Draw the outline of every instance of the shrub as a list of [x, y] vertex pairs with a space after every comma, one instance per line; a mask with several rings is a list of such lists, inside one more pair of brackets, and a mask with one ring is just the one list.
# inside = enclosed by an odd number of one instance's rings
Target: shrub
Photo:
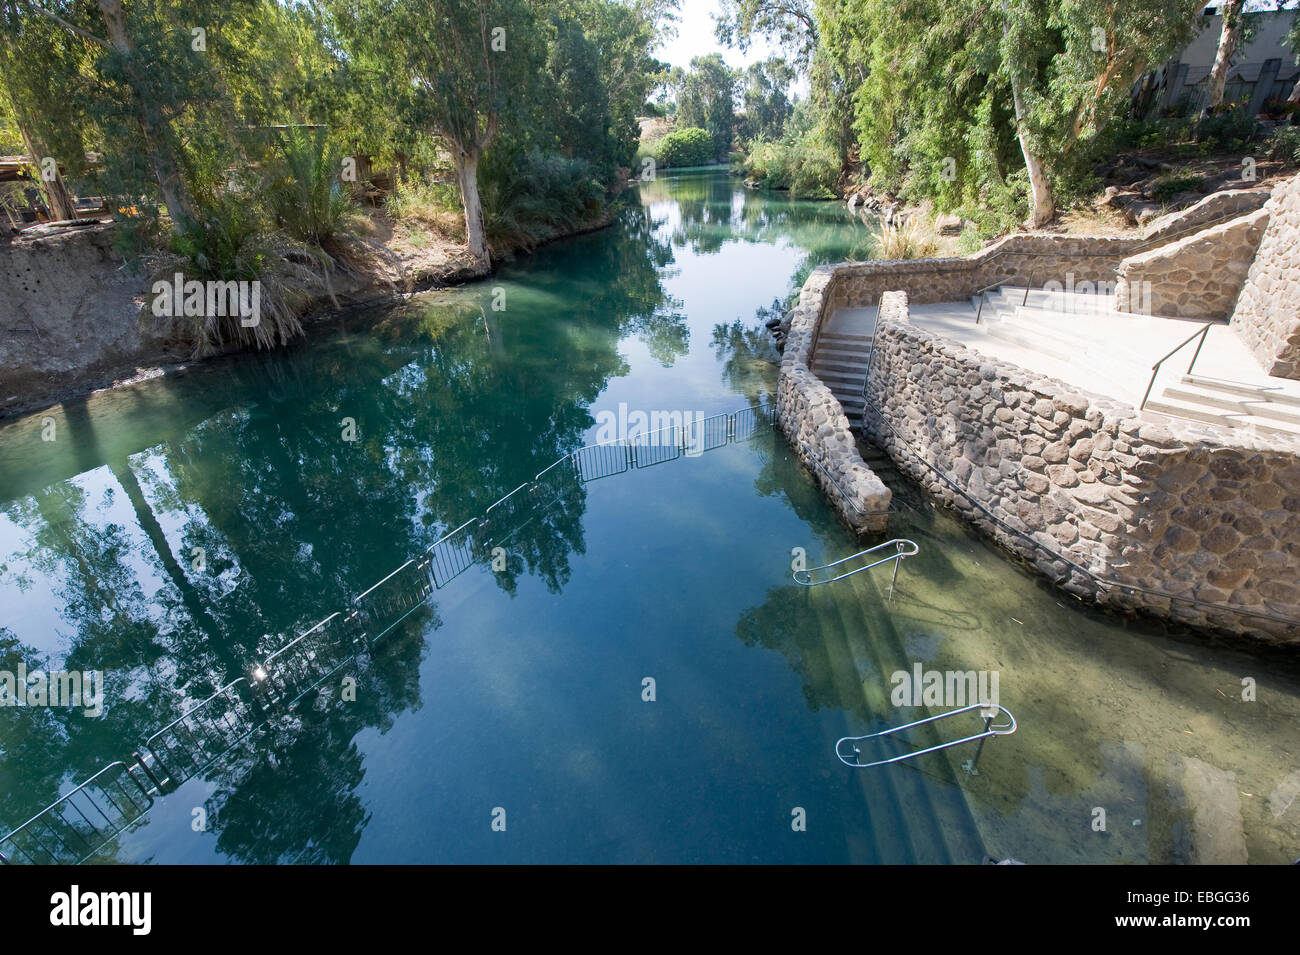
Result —
[[329, 258], [319, 247], [293, 238], [281, 230], [268, 231], [255, 205], [244, 196], [232, 193], [215, 198], [204, 210], [201, 223], [172, 234], [169, 253], [153, 261], [155, 277], [169, 279], [179, 270], [187, 280], [260, 282], [260, 321], [251, 327], [243, 326], [239, 316], [174, 317], [185, 338], [192, 342], [195, 358], [208, 354], [228, 342], [265, 348], [286, 344], [303, 331], [299, 317], [309, 302], [313, 288], [329, 265]]
[[703, 165], [715, 159], [713, 139], [706, 130], [696, 127], [687, 127], [670, 133], [657, 143], [655, 158], [658, 166], [667, 168]]
[[311, 130], [295, 128], [281, 138], [276, 156], [269, 165], [265, 193], [270, 211], [278, 227], [293, 239], [315, 245], [333, 254], [338, 249], [338, 240], [355, 229], [360, 219], [359, 206], [339, 177], [342, 155], [328, 146], [324, 129]]
[[789, 191], [794, 198], [830, 199], [837, 195], [835, 188], [839, 177], [840, 165], [838, 157], [831, 146], [814, 137], [798, 137], [788, 136], [779, 141], [756, 141], [744, 163], [745, 174], [769, 188]]
[[496, 250], [531, 249], [541, 242], [593, 220], [603, 211], [605, 188], [593, 178], [591, 165], [584, 160], [544, 154], [534, 149], [525, 154], [503, 150], [488, 157], [480, 167], [480, 191], [488, 240]]
[[1228, 150], [1238, 149], [1254, 138], [1257, 124], [1254, 118], [1248, 115], [1244, 108], [1235, 108], [1219, 114], [1205, 117], [1196, 127], [1195, 137], [1198, 142], [1207, 146], [1211, 149]]
[[1274, 133], [1269, 143], [1267, 155], [1271, 159], [1280, 160], [1287, 163], [1300, 163], [1300, 127], [1295, 126], [1279, 127]]
[[1180, 194], [1195, 189], [1202, 181], [1202, 177], [1191, 174], [1177, 174], [1162, 177], [1155, 182], [1151, 191], [1153, 200], [1163, 204]]

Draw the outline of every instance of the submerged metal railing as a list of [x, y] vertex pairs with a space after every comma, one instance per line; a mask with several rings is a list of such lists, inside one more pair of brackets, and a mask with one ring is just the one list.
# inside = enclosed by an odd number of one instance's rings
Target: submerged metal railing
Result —
[[127, 764], [119, 761], [109, 765], [0, 840], [4, 851], [0, 856], [6, 863], [23, 862], [33, 864], [64, 865], [81, 863], [93, 857], [110, 841], [140, 818], [152, 806], [153, 797]]
[[250, 735], [261, 722], [261, 716], [246, 679], [241, 677], [229, 683], [148, 738], [135, 758], [159, 793], [166, 791], [197, 775]]
[[430, 596], [473, 565], [492, 559], [492, 548], [509, 539], [538, 514], [584, 484], [635, 468], [649, 467], [753, 437], [763, 425], [775, 425], [775, 402], [770, 400], [753, 407], [651, 432], [642, 432], [621, 441], [584, 447], [564, 456], [488, 507], [483, 516], [463, 523], [352, 599], [345, 610], [337, 611], [260, 660], [245, 675], [231, 681], [153, 734], [127, 760], [111, 763], [0, 840], [0, 863], [76, 864], [92, 857], [150, 810], [155, 797], [170, 792], [201, 773], [263, 727], [273, 715], [291, 708], [359, 655], [373, 649], [383, 637], [423, 606]]
[[[976, 741], [980, 743], [975, 755], [962, 766], [968, 773], [977, 774], [976, 765], [985, 740], [994, 736], [1009, 735], [1016, 731], [1017, 725], [1014, 716], [1001, 705], [989, 703], [976, 703], [875, 733], [841, 738], [836, 742], [835, 751], [841, 763], [854, 768], [869, 768], [899, 762], [929, 753]], [[864, 763], [859, 760], [861, 749], [857, 744], [865, 740], [882, 738], [915, 727], [936, 722], [978, 708], [985, 723], [982, 731], [968, 736], [887, 758]], [[1004, 714], [1009, 722], [997, 724], [992, 723], [999, 713]], [[849, 753], [842, 747], [847, 743], [851, 744]]]
[[[893, 539], [828, 564], [813, 568], [793, 571], [793, 578], [797, 584], [811, 587], [832, 583], [855, 575], [889, 562], [894, 563], [888, 598], [892, 601], [900, 565], [903, 560], [919, 553], [919, 546], [913, 541], [906, 539]], [[830, 570], [851, 561], [886, 549], [892, 547], [896, 549], [894, 553], [851, 570], [821, 579], [814, 579], [814, 575], [819, 571]]]

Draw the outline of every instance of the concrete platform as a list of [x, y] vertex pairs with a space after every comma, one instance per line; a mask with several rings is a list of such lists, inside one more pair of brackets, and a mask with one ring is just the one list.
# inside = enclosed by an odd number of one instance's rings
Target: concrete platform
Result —
[[[913, 323], [988, 356], [1138, 407], [1146, 391], [1155, 363], [1208, 323], [1204, 320], [1133, 315], [1112, 311], [1112, 300], [1098, 295], [1062, 304], [1058, 296], [1050, 307], [1036, 290], [1023, 308], [1023, 290], [1006, 289], [995, 304], [986, 303], [980, 325], [976, 325], [976, 305], [970, 301], [909, 306]], [[1266, 375], [1241, 340], [1226, 323], [1216, 323], [1210, 329], [1194, 368], [1194, 380], [1185, 377], [1197, 345], [1191, 342], [1162, 365], [1145, 413], [1157, 418], [1165, 413], [1226, 427], [1254, 427], [1300, 438], [1300, 382]], [[840, 308], [828, 320], [825, 329], [836, 334], [873, 334], [876, 308]]]

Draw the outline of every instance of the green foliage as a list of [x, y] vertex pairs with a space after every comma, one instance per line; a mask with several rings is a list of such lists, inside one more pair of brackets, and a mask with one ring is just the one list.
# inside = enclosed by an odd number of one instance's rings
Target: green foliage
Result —
[[689, 71], [676, 71], [675, 80], [678, 124], [683, 127], [697, 127], [707, 130], [712, 140], [712, 159], [725, 158], [730, 151], [734, 134], [735, 119], [734, 104], [737, 81], [737, 75], [717, 53], [692, 58]]
[[675, 130], [659, 141], [655, 155], [657, 165], [661, 167], [680, 167], [702, 165], [712, 161], [715, 157], [713, 137], [705, 130], [697, 127], [690, 127]]
[[741, 76], [741, 90], [743, 109], [738, 125], [738, 132], [742, 142], [749, 143], [759, 139], [778, 139], [783, 134], [786, 122], [791, 117], [794, 107], [787, 94], [787, 89], [795, 78], [794, 70], [781, 58], [775, 58], [750, 65]]
[[817, 46], [818, 32], [814, 0], [720, 0], [721, 15], [715, 18], [715, 30], [718, 41], [729, 46], [735, 46], [743, 52], [747, 51], [756, 37], [764, 36], [771, 40], [787, 54], [798, 69], [804, 71], [810, 67]]
[[1194, 190], [1202, 181], [1202, 177], [1194, 174], [1175, 174], [1162, 177], [1155, 182], [1151, 191], [1152, 197], [1156, 202], [1165, 203], [1182, 193]]
[[487, 236], [494, 249], [501, 251], [520, 249], [530, 250], [542, 242], [596, 220], [602, 212], [605, 193], [603, 186], [594, 179], [591, 165], [586, 160], [543, 154], [535, 149], [526, 152], [502, 149], [491, 154], [479, 171]]
[[340, 238], [355, 229], [360, 217], [358, 203], [339, 178], [343, 156], [328, 145], [324, 128], [312, 130], [298, 127], [283, 134], [274, 160], [270, 164], [263, 191], [275, 223], [293, 238], [325, 249], [336, 246]]
[[1275, 132], [1269, 143], [1268, 150], [1268, 158], [1282, 161], [1291, 164], [1300, 164], [1300, 127], [1296, 126], [1279, 127]]
[[1196, 141], [1215, 151], [1233, 151], [1241, 148], [1255, 137], [1257, 128], [1256, 120], [1243, 108], [1236, 108], [1204, 118], [1195, 129]]
[[184, 323], [183, 335], [193, 342], [195, 356], [204, 356], [227, 344], [267, 348], [285, 344], [302, 332], [300, 317], [330, 260], [320, 249], [296, 240], [279, 231], [268, 231], [256, 207], [247, 197], [229, 193], [205, 208], [201, 223], [172, 232], [169, 254], [155, 261], [155, 275], [168, 280], [179, 269], [187, 280], [260, 282], [260, 321], [252, 327], [243, 327], [239, 315], [223, 317], [213, 315], [175, 320]]
[[804, 101], [795, 106], [784, 136], [774, 141], [758, 140], [752, 146], [743, 163], [744, 174], [768, 188], [788, 191], [796, 198], [828, 199], [835, 197], [841, 169], [838, 153], [819, 121], [817, 111], [811, 103]]
[[[826, 128], [834, 128], [831, 103], [837, 112], [848, 102], [852, 133], [876, 190], [904, 194], [910, 201], [931, 200], [940, 210], [990, 205], [999, 218], [1015, 206], [1028, 210], [1028, 180], [1022, 176], [1026, 148], [1045, 168], [1046, 178], [1061, 205], [1080, 192], [1110, 123], [1126, 109], [1133, 81], [1146, 69], [1163, 62], [1190, 37], [1201, 5], [1189, 0], [1137, 0], [1109, 8], [1106, 17], [1098, 18], [1095, 0], [1014, 0], [992, 5], [976, 0], [954, 0], [948, 3], [899, 3], [894, 0], [815, 0], [821, 42], [813, 73], [824, 75]], [[1013, 86], [1020, 92], [1021, 116], [1014, 107]], [[854, 143], [847, 144], [842, 156], [851, 158]]]
[[745, 174], [768, 188], [789, 191], [793, 198], [827, 199], [834, 198], [839, 172], [839, 161], [834, 149], [827, 143], [810, 138], [790, 137], [775, 142], [761, 141], [756, 142], [745, 160]]

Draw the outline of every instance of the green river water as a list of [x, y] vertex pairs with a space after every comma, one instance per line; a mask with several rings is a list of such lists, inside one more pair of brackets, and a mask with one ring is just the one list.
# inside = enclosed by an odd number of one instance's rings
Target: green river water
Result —
[[[762, 428], [752, 439], [588, 483], [567, 505], [541, 513], [513, 536], [503, 572], [478, 564], [449, 583], [354, 667], [355, 701], [330, 686], [289, 723], [251, 739], [154, 805], [103, 857], [152, 862], [980, 862], [986, 855], [1028, 862], [1288, 862], [1300, 855], [1300, 674], [1285, 660], [1089, 610], [1027, 574], [890, 469], [884, 475], [896, 492], [890, 534], [919, 543], [889, 602], [887, 571], [808, 590], [790, 580], [793, 547], [817, 564], [858, 550], [778, 435]], [[750, 192], [718, 170], [673, 173], [640, 187], [612, 228], [543, 248], [480, 284], [325, 322], [309, 340], [281, 353], [239, 356], [4, 423], [0, 436], [0, 668], [100, 670], [106, 683], [102, 715], [52, 707], [0, 708], [0, 833], [14, 827], [283, 643], [567, 453], [594, 441], [604, 416], [736, 412], [773, 393], [777, 359], [761, 324], [817, 264], [870, 255], [870, 231], [843, 207]], [[853, 771], [835, 759], [834, 741], [927, 715], [890, 702], [891, 673], [922, 668], [997, 672], [1000, 700], [1019, 720], [1019, 732], [986, 745], [975, 776], [961, 770], [969, 745], [883, 768]], [[1242, 679], [1256, 681], [1256, 699], [1242, 700]], [[42, 441], [46, 415], [54, 420], [56, 441]]]

